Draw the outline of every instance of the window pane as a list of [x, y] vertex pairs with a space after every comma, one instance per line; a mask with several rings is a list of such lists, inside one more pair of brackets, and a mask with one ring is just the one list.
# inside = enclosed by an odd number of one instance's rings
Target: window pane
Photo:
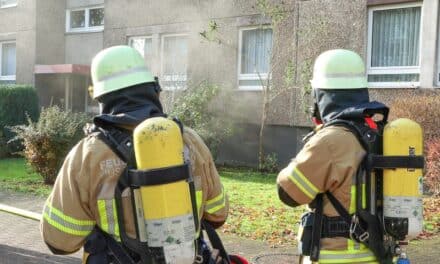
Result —
[[104, 24], [104, 8], [97, 8], [95, 9], [90, 9], [89, 12], [89, 25], [90, 27], [99, 26], [103, 26]]
[[268, 73], [269, 71], [271, 54], [272, 48], [272, 29], [268, 28], [264, 29], [246, 30], [242, 31], [241, 63], [241, 73], [244, 74]]
[[179, 88], [177, 89], [185, 88], [186, 84], [188, 48], [187, 47], [187, 38], [184, 36], [171, 36], [163, 38], [163, 51], [162, 67], [163, 81], [164, 87], [169, 88]]
[[1, 64], [1, 75], [4, 76], [15, 75], [16, 73], [16, 44], [14, 43], [7, 43], [2, 45], [2, 52], [1, 56], [2, 60]]
[[17, 4], [17, 0], [0, 0], [0, 5], [1, 7], [8, 6], [16, 5]]
[[134, 38], [130, 40], [130, 45], [140, 53], [144, 58], [147, 66], [150, 71], [153, 69], [151, 67], [153, 59], [153, 54], [152, 39], [150, 38]]
[[85, 10], [78, 10], [76, 11], [71, 11], [70, 14], [70, 28], [80, 28], [85, 27]]
[[371, 64], [372, 67], [410, 66], [419, 66], [419, 44], [421, 16], [421, 7], [413, 7], [409, 8], [404, 8], [373, 11], [372, 45]]

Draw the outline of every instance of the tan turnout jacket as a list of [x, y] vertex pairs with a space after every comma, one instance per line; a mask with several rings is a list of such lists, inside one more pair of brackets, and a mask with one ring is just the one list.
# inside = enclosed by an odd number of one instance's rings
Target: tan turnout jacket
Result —
[[[353, 133], [346, 128], [339, 126], [330, 126], [320, 130], [313, 136], [309, 140], [291, 163], [278, 174], [277, 182], [282, 189], [295, 201], [299, 204], [308, 204], [312, 202], [318, 193], [329, 191], [333, 194], [350, 213], [356, 212], [355, 193], [355, 175], [359, 165], [366, 153]], [[338, 237], [336, 238], [325, 238], [321, 239], [320, 263], [364, 263], [364, 261], [370, 261], [375, 259], [371, 252], [365, 247], [349, 239]], [[338, 214], [325, 195], [323, 205], [323, 213], [327, 216], [338, 216]], [[334, 262], [340, 258], [341, 262]]]
[[[43, 211], [43, 218], [41, 222], [41, 230], [44, 241], [53, 248], [59, 251], [67, 253], [75, 252], [83, 246], [86, 238], [96, 225], [106, 232], [118, 239], [119, 233], [114, 196], [115, 186], [126, 165], [109, 147], [94, 134], [92, 134], [80, 141], [70, 152], [66, 158], [57, 178], [52, 192], [48, 198]], [[183, 136], [184, 142], [188, 150], [187, 157], [190, 161], [197, 192], [201, 198], [199, 217], [220, 225], [226, 220], [228, 212], [228, 201], [220, 182], [219, 176], [209, 150], [200, 137], [191, 129], [185, 128]], [[130, 198], [130, 193], [127, 188], [123, 193], [124, 216], [127, 232], [130, 236], [135, 237]]]

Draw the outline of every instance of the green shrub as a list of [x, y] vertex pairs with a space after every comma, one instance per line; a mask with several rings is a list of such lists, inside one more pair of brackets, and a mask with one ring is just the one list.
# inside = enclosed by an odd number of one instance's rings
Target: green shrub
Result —
[[215, 105], [217, 100], [225, 100], [230, 95], [226, 93], [220, 94], [220, 87], [209, 83], [205, 81], [199, 85], [185, 90], [175, 102], [169, 114], [178, 118], [186, 126], [193, 128], [201, 137], [205, 142], [213, 155], [215, 157], [220, 144], [224, 139], [232, 134], [233, 130], [233, 121], [225, 116], [225, 112]]
[[15, 141], [14, 143], [6, 144], [5, 143], [15, 136], [7, 127], [26, 123], [26, 119], [29, 118], [35, 122], [38, 118], [39, 112], [38, 99], [36, 91], [33, 87], [24, 85], [0, 85], [0, 142], [2, 143], [0, 146], [0, 158], [10, 155], [22, 149], [22, 146], [19, 141]]
[[53, 106], [42, 110], [39, 121], [35, 123], [30, 119], [28, 119], [28, 125], [23, 125], [15, 126], [10, 129], [17, 134], [15, 139], [22, 140], [25, 148], [23, 154], [28, 164], [38, 173], [43, 177], [45, 183], [51, 184], [55, 181], [58, 171], [61, 167], [64, 160], [68, 152], [83, 136], [82, 129], [88, 120], [87, 114], [73, 113], [69, 111], [63, 111], [57, 106]]
[[426, 172], [424, 180], [424, 187], [432, 193], [437, 195], [440, 194], [440, 131], [439, 127], [440, 123], [440, 93], [432, 91], [428, 91], [424, 92], [410, 92], [394, 100], [394, 101], [390, 106], [390, 119], [401, 118], [408, 118], [417, 122], [422, 126], [424, 133], [424, 149], [426, 161]]
[[278, 158], [277, 154], [272, 152], [273, 153], [268, 154], [263, 160], [262, 165], [261, 163], [258, 170], [262, 172], [275, 173], [279, 171], [278, 161]]
[[426, 143], [426, 167], [427, 167], [425, 176], [424, 181], [429, 190], [436, 196], [440, 196], [440, 138], [436, 139], [430, 140]]

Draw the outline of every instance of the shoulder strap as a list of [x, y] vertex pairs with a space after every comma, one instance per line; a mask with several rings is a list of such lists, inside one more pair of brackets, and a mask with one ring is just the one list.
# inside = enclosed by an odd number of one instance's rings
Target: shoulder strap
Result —
[[228, 254], [227, 253], [221, 240], [214, 228], [206, 221], [202, 221], [202, 228], [205, 230], [209, 240], [213, 248], [219, 250], [220, 256], [222, 257], [223, 261], [224, 264], [229, 264], [232, 262], [231, 261]]
[[324, 194], [320, 193], [315, 197], [316, 205], [312, 229], [311, 248], [311, 253], [310, 257], [311, 261], [317, 262], [319, 260], [320, 250], [320, 241], [322, 233], [323, 213], [323, 195]]

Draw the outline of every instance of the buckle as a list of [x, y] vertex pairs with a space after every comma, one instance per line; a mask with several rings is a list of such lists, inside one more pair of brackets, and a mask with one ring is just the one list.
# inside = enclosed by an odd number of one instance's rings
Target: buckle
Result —
[[[369, 234], [368, 232], [363, 230], [363, 229], [359, 224], [359, 219], [357, 215], [353, 215], [352, 220], [350, 225], [350, 229], [349, 234], [351, 239], [360, 242], [364, 242], [369, 238]], [[358, 235], [359, 232], [358, 231], [362, 232], [362, 234]]]

